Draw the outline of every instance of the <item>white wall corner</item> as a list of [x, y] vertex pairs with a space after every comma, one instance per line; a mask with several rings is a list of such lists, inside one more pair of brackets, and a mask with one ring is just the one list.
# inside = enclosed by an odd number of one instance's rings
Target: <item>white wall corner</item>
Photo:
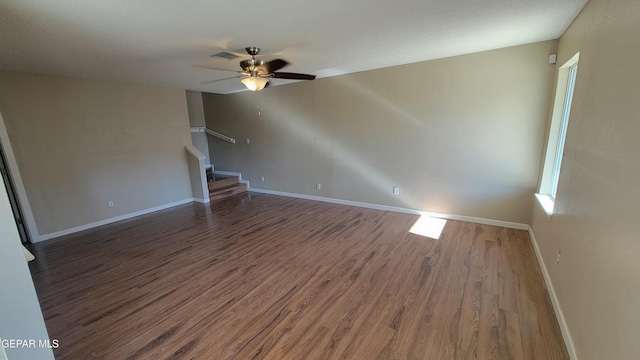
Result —
[[205, 161], [205, 155], [192, 145], [188, 144], [189, 145], [185, 145], [185, 150], [189, 153], [194, 157], [199, 160]]
[[538, 263], [541, 269], [542, 273], [554, 310], [565, 344], [571, 360], [578, 360], [578, 359], [574, 343], [572, 338], [563, 312], [558, 299], [550, 276], [548, 270], [541, 253], [532, 228], [529, 226], [528, 230]]

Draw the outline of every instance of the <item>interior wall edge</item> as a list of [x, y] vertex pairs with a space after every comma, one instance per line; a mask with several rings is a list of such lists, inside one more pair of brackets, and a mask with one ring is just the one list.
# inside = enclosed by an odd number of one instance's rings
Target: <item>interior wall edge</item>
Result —
[[40, 236], [37, 225], [20, 172], [11, 144], [0, 108], [0, 145], [2, 145], [7, 164], [6, 165], [10, 173], [11, 179], [17, 195], [20, 209], [25, 221], [24, 220], [26, 230], [30, 240], [38, 239]]

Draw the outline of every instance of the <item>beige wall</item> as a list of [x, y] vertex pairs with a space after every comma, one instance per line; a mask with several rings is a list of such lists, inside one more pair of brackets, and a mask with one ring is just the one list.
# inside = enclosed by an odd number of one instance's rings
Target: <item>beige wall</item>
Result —
[[186, 94], [189, 119], [190, 126], [206, 126], [203, 104], [202, 93], [197, 91], [192, 91], [186, 90]]
[[[638, 233], [638, 205], [640, 201], [640, 168], [639, 156], [640, 112], [640, 45], [640, 3], [636, 0], [591, 0], [559, 41], [559, 66], [580, 50], [580, 59], [556, 203], [556, 214], [549, 221], [539, 206], [535, 203], [532, 227], [576, 347], [580, 360], [611, 359], [637, 359], [640, 353], [638, 337], [640, 325], [640, 244]], [[557, 251], [562, 251], [561, 263], [555, 261]]]
[[[555, 67], [548, 64], [548, 54], [555, 52], [556, 40], [509, 48], [275, 87], [257, 93], [249, 92], [226, 95], [203, 94], [207, 126], [239, 141], [234, 145], [209, 138], [211, 159], [217, 170], [236, 171], [258, 188], [507, 221], [528, 223], [537, 177], [549, 98]], [[392, 186], [400, 186], [400, 195], [392, 195]], [[322, 190], [316, 191], [315, 183], [322, 183]]]
[[[190, 127], [202, 127], [206, 126], [203, 105], [202, 93], [200, 92], [187, 90], [186, 93]], [[209, 165], [211, 164], [209, 156], [208, 139], [208, 135], [203, 132], [195, 132], [191, 134], [192, 144], [201, 152], [205, 155], [205, 165]]]
[[[0, 71], [0, 108], [39, 233], [45, 235], [187, 199], [192, 197], [186, 154], [184, 146], [191, 143], [185, 94], [184, 90], [113, 82], [105, 82]], [[115, 201], [113, 209], [107, 206], [107, 200]]]

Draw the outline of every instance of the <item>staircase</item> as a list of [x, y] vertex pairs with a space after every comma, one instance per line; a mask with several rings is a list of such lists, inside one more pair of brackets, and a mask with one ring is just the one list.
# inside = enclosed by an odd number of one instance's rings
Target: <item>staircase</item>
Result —
[[239, 178], [235, 176], [225, 177], [216, 176], [207, 174], [209, 194], [210, 199], [212, 202], [233, 195], [247, 192], [247, 188], [246, 184], [239, 182]]

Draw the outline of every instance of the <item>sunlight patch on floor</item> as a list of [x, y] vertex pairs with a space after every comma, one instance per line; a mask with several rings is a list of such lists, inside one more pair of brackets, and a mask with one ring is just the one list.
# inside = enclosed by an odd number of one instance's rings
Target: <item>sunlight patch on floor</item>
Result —
[[410, 230], [410, 233], [435, 239], [439, 239], [442, 232], [446, 224], [447, 220], [426, 215], [422, 215], [414, 224]]

